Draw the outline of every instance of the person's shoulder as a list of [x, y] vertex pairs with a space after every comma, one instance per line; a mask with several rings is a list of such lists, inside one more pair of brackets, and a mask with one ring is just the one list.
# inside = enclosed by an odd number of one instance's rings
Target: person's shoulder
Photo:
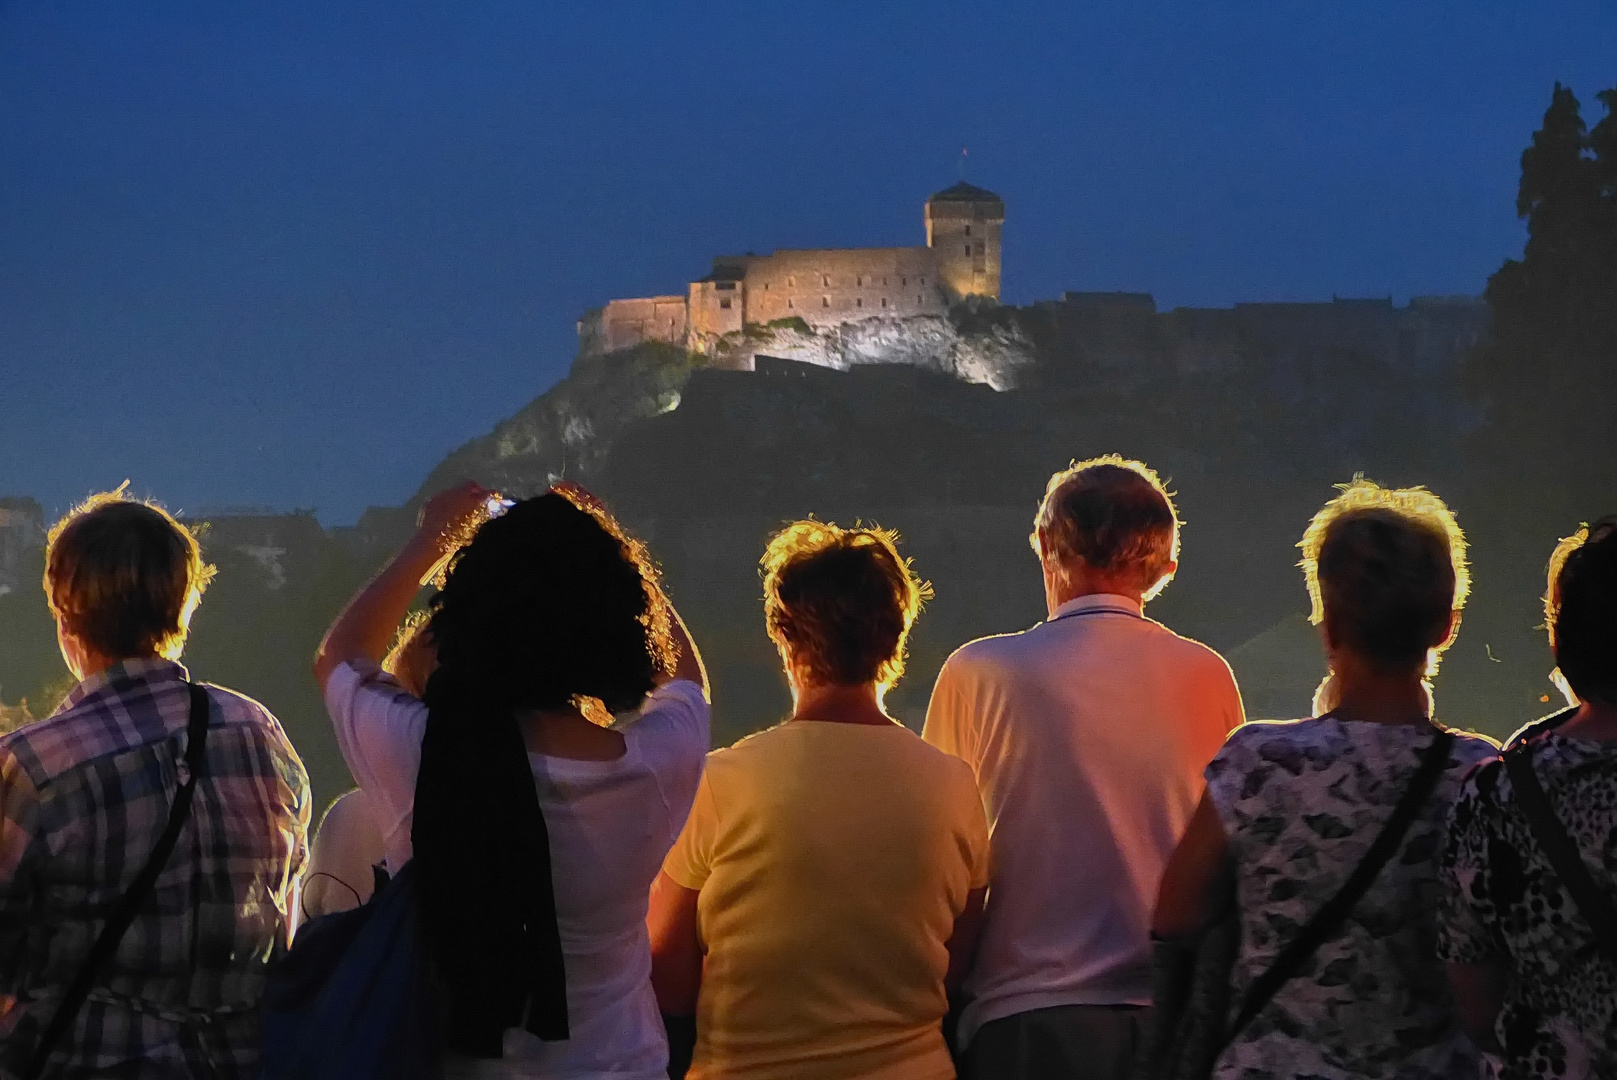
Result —
[[216, 719], [228, 723], [242, 723], [268, 726], [279, 732], [281, 728], [280, 722], [265, 705], [244, 693], [213, 683], [200, 684], [217, 707]]
[[1228, 678], [1233, 685], [1233, 672], [1226, 658], [1215, 649], [1196, 639], [1183, 634], [1153, 619], [1146, 618], [1141, 621], [1147, 627], [1156, 647], [1173, 655], [1177, 664], [1184, 669], [1203, 675], [1211, 674], [1217, 677]]
[[961, 645], [945, 660], [939, 679], [948, 676], [967, 679], [983, 676], [1017, 667], [1029, 650], [1036, 645], [1038, 630], [1050, 624], [1040, 623], [1030, 629], [981, 637]]
[[1268, 744], [1313, 744], [1326, 741], [1337, 726], [1319, 718], [1308, 717], [1289, 719], [1252, 719], [1244, 722], [1230, 732], [1227, 742], [1232, 745], [1253, 746]]
[[1450, 753], [1451, 762], [1459, 763], [1468, 769], [1474, 768], [1480, 764], [1499, 757], [1502, 751], [1499, 742], [1484, 734], [1454, 729], [1450, 731], [1454, 738], [1454, 743]]

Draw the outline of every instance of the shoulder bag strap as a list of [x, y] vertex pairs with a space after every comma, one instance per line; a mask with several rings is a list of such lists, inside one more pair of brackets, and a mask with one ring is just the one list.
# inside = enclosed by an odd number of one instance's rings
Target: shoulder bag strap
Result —
[[1228, 1046], [1298, 971], [1319, 946], [1336, 934], [1389, 860], [1397, 852], [1417, 814], [1434, 789], [1445, 768], [1455, 737], [1452, 732], [1439, 729], [1429, 747], [1424, 751], [1416, 771], [1386, 824], [1345, 884], [1286, 945], [1271, 966], [1255, 979], [1245, 996], [1242, 1007], [1225, 1040]]
[[1505, 769], [1511, 781], [1515, 802], [1526, 818], [1530, 830], [1579, 911], [1592, 928], [1597, 948], [1609, 959], [1617, 963], [1617, 909], [1593, 879], [1576, 844], [1556, 814], [1538, 778], [1531, 759], [1531, 744], [1521, 743], [1503, 755]]
[[203, 768], [211, 702], [204, 687], [188, 682], [190, 702], [184, 762], [188, 773], [176, 792], [163, 833], [105, 925], [74, 980], [65, 993], [42, 1034], [22, 1075], [22, 1080], [36, 1080], [42, 1074], [48, 1058], [76, 1018], [102, 969], [115, 953], [119, 943], [152, 890], [159, 875], [169, 859], [192, 807], [196, 784]]

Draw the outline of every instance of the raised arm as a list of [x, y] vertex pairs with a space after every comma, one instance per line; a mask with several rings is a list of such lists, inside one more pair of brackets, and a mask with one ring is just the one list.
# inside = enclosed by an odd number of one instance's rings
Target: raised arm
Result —
[[704, 663], [684, 621], [670, 601], [670, 628], [677, 655], [675, 667], [668, 675], [668, 680], [684, 680], [696, 683], [701, 688], [704, 698], [711, 700], [710, 688]]
[[478, 513], [494, 493], [469, 482], [430, 497], [420, 511], [417, 530], [400, 551], [350, 601], [324, 636], [315, 658], [314, 673], [323, 693], [332, 673], [340, 664], [362, 659], [378, 663], [384, 658], [398, 627], [422, 587], [422, 579], [443, 556], [454, 532]]

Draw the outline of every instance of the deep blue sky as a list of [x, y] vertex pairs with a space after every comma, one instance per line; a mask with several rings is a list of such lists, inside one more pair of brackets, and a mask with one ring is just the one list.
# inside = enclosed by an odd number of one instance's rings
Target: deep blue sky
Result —
[[510, 414], [566, 372], [578, 313], [611, 297], [681, 290], [717, 253], [768, 248], [922, 243], [921, 200], [955, 180], [960, 146], [970, 146], [968, 178], [1005, 196], [1005, 299], [1019, 303], [1073, 289], [1151, 290], [1162, 306], [1476, 291], [1523, 237], [1512, 211], [1518, 158], [1558, 79], [1575, 87], [1593, 121], [1595, 90], [1617, 84], [1617, 7], [1610, 3], [985, 3], [477, 4], [0, 2], [0, 493], [33, 494], [53, 509], [125, 478], [179, 508], [248, 504], [317, 508], [328, 523], [352, 521], [366, 504], [402, 501], [443, 454]]

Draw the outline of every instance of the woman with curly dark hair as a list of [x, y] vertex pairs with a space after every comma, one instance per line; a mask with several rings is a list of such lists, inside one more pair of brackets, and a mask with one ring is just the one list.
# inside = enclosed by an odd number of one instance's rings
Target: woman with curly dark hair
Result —
[[[339, 616], [321, 646], [315, 666], [345, 759], [379, 819], [390, 871], [415, 858], [422, 929], [446, 992], [450, 1075], [655, 1078], [666, 1068], [667, 1045], [651, 986], [646, 921], [648, 888], [690, 809], [708, 740], [707, 687], [699, 656], [661, 590], [647, 554], [587, 492], [569, 487], [502, 507], [493, 493], [470, 483], [427, 500], [416, 535]], [[431, 602], [429, 632], [437, 660], [419, 699], [377, 667], [414, 595], [448, 554], [447, 577]], [[609, 720], [638, 709], [632, 724]]]
[[883, 710], [883, 694], [902, 674], [905, 642], [924, 592], [887, 532], [800, 520], [775, 537], [763, 558], [766, 626], [781, 655], [795, 705], [788, 721], [711, 755], [692, 813], [652, 890], [653, 981], [666, 1014], [697, 1017], [692, 1077], [887, 1078], [891, 1080], [941, 1080], [955, 1075], [941, 1028], [947, 993], [969, 966], [988, 875], [986, 818], [969, 765], [923, 742]]

